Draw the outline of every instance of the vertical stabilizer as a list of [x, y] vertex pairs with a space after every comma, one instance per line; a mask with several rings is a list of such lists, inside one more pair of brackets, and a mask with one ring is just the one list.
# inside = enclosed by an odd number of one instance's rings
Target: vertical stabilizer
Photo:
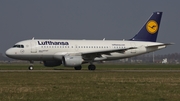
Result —
[[156, 42], [157, 37], [160, 25], [161, 18], [162, 14], [162, 12], [154, 12], [152, 15], [145, 24], [142, 28], [138, 33], [139, 34], [137, 34], [131, 39], [129, 40], [136, 41], [147, 41]]

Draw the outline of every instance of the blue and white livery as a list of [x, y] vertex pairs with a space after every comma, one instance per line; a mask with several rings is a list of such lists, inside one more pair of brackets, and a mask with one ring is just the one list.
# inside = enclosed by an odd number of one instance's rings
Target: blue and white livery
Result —
[[[104, 61], [120, 59], [127, 58], [147, 53], [162, 49], [166, 47], [167, 45], [171, 45], [173, 43], [164, 43], [156, 42], [161, 20], [162, 12], [154, 12], [142, 28], [133, 38], [126, 40], [64, 40], [56, 39], [58, 40], [52, 39], [37, 39], [27, 40], [21, 41], [17, 43], [11, 48], [6, 51], [6, 55], [11, 58], [30, 61], [32, 64], [34, 60], [35, 61], [43, 61], [45, 66], [51, 67], [56, 66], [58, 66], [62, 64], [65, 66], [70, 67], [74, 67], [76, 71], [77, 70], [81, 70], [81, 65], [84, 63], [89, 63], [88, 69], [91, 70], [96, 70], [96, 66], [92, 63], [99, 61]], [[29, 68], [31, 70], [33, 69], [33, 65], [30, 65]]]

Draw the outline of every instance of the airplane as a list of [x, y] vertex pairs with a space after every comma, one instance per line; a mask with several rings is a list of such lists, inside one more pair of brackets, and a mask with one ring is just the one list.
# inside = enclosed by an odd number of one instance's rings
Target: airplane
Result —
[[105, 40], [105, 38], [102, 40], [73, 40], [45, 39], [34, 39], [21, 41], [17, 43], [6, 51], [6, 56], [10, 57], [11, 58], [30, 61], [29, 71], [33, 69], [33, 61], [43, 61], [44, 65], [44, 66], [49, 67], [60, 66], [61, 64], [65, 66], [66, 67], [74, 67], [75, 70], [81, 70], [82, 66], [81, 65], [85, 63], [89, 63], [88, 68], [90, 70], [94, 70], [97, 68], [94, 64], [94, 62], [113, 60], [127, 58], [147, 53], [151, 52], [165, 48], [169, 45], [171, 45], [174, 43], [164, 43], [156, 42], [157, 37], [160, 25], [161, 18], [163, 12], [153, 12], [153, 13], [144, 25], [140, 30], [133, 38], [125, 40]]

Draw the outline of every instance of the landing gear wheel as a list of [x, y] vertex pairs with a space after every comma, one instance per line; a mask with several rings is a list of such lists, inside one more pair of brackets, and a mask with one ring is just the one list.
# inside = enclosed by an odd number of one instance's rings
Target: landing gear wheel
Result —
[[29, 66], [29, 70], [33, 70], [33, 66]]
[[77, 70], [81, 70], [82, 68], [82, 66], [75, 66], [74, 69]]
[[88, 70], [95, 70], [96, 68], [96, 66], [92, 64], [88, 66]]

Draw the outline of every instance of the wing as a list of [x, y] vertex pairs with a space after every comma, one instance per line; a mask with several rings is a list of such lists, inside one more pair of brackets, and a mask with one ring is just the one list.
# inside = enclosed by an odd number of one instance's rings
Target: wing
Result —
[[136, 49], [138, 47], [130, 47], [128, 48], [118, 49], [104, 50], [98, 51], [84, 52], [81, 53], [83, 57], [83, 59], [87, 60], [91, 59], [90, 60], [95, 58], [96, 57], [101, 57], [103, 54], [108, 55], [109, 55], [113, 52], [123, 53], [128, 50], [132, 49]]

